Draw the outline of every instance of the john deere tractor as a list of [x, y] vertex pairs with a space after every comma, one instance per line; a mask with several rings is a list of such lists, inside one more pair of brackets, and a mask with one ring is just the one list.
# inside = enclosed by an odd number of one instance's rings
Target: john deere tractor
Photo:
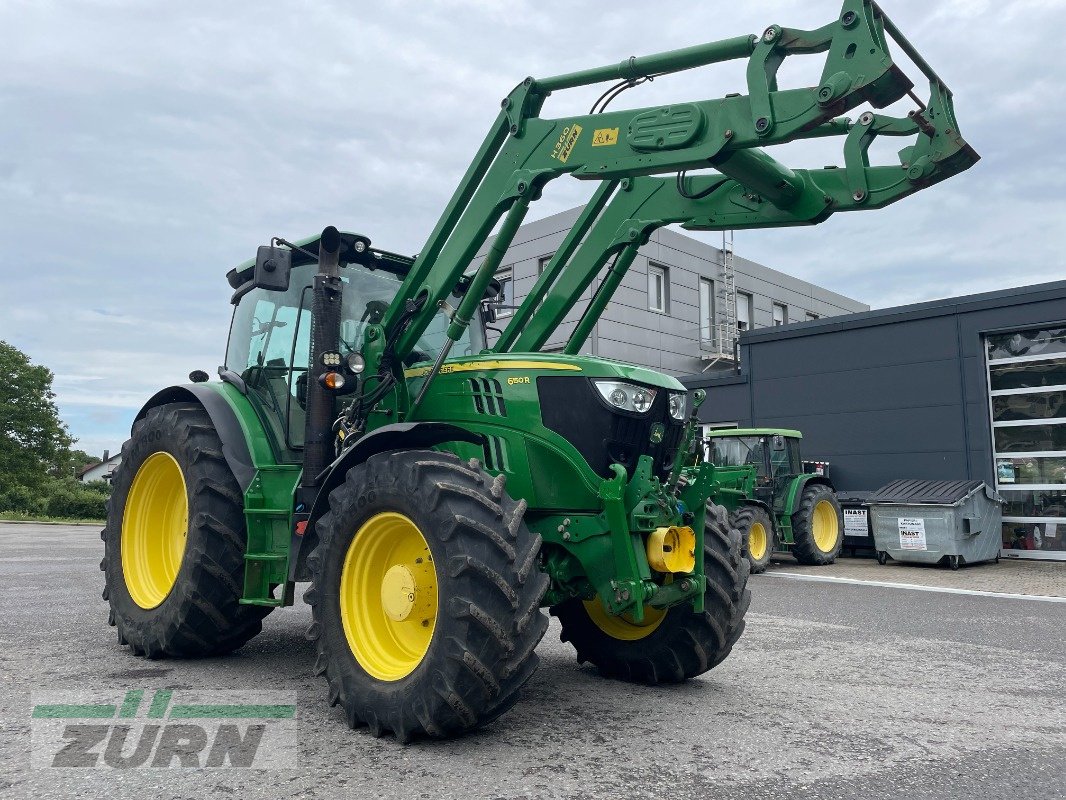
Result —
[[[559, 618], [562, 638], [606, 676], [655, 684], [683, 681], [722, 663], [744, 630], [748, 565], [722, 507], [707, 508], [713, 466], [703, 465], [681, 482], [703, 395], [656, 371], [581, 355], [586, 338], [652, 231], [671, 222], [702, 230], [818, 224], [836, 212], [879, 208], [968, 168], [978, 157], [959, 135], [949, 90], [873, 2], [847, 0], [840, 15], [815, 31], [780, 28], [545, 79], [526, 78], [503, 100], [495, 121], [428, 240], [413, 258], [374, 247], [366, 236], [330, 227], [301, 241], [277, 237], [229, 274], [234, 310], [225, 360], [216, 382], [201, 372], [152, 396], [136, 416], [115, 481], [104, 539], [105, 596], [120, 643], [148, 658], [215, 655], [235, 650], [257, 634], [268, 612], [294, 603], [296, 582], [308, 582], [315, 673], [324, 677], [330, 703], [341, 707], [348, 723], [399, 738], [452, 736], [495, 719], [510, 707], [538, 665], [534, 649], [548, 626], [545, 607]], [[553, 179], [566, 175], [593, 182], [592, 199], [498, 339], [489, 346], [481, 325], [493, 314], [494, 276], [528, 210]], [[632, 110], [606, 111], [613, 96], [648, 79], [732, 59], [747, 60], [747, 94]], [[844, 168], [809, 170], [786, 168], [763, 149], [803, 138], [840, 136], [844, 141]], [[615, 81], [589, 114], [551, 120], [539, 113], [552, 92]], [[792, 54], [822, 54], [823, 76], [816, 86], [779, 90], [776, 69]], [[545, 343], [594, 281], [597, 286], [561, 353], [542, 352]], [[879, 134], [910, 137], [898, 164], [870, 167], [867, 149]], [[923, 102], [888, 51], [891, 37], [925, 76], [930, 92]], [[903, 119], [865, 110], [855, 121], [840, 115], [865, 103], [877, 109], [911, 96], [916, 106]]]
[[804, 471], [800, 450], [801, 433], [795, 430], [779, 429], [726, 429], [715, 431], [704, 443], [707, 461], [714, 466], [715, 487], [710, 500], [728, 509], [731, 523], [740, 533], [752, 572], [764, 572], [774, 551], [792, 553], [801, 564], [826, 565], [835, 561], [842, 545], [843, 527], [842, 512], [831, 482], [824, 475]]

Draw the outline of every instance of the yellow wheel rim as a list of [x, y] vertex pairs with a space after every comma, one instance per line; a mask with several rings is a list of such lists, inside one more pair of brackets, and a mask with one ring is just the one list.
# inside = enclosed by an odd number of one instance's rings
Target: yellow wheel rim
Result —
[[766, 554], [768, 546], [768, 537], [766, 529], [761, 522], [756, 521], [751, 524], [748, 535], [748, 549], [750, 557], [757, 561], [761, 560]]
[[382, 512], [368, 519], [355, 534], [346, 554], [342, 570], [340, 589], [340, 611], [342, 624], [349, 647], [362, 668], [371, 676], [383, 681], [400, 680], [414, 671], [427, 653], [433, 636], [438, 610], [437, 576], [427, 541], [415, 523], [406, 516], [395, 512]]
[[135, 603], [143, 609], [151, 609], [159, 606], [171, 591], [180, 569], [186, 545], [188, 525], [188, 502], [187, 489], [180, 466], [168, 452], [155, 452], [140, 465], [127, 496], [123, 516], [120, 544], [122, 568], [126, 587]]
[[597, 598], [590, 601], [583, 601], [587, 613], [592, 622], [602, 631], [612, 638], [625, 641], [634, 641], [642, 639], [648, 636], [656, 630], [666, 616], [666, 610], [649, 607], [645, 608], [644, 621], [638, 624], [627, 614], [619, 616], [608, 614], [605, 610], [600, 600]]
[[812, 532], [816, 546], [824, 553], [831, 553], [836, 546], [839, 535], [839, 524], [836, 509], [829, 500], [820, 500], [815, 506], [812, 516]]

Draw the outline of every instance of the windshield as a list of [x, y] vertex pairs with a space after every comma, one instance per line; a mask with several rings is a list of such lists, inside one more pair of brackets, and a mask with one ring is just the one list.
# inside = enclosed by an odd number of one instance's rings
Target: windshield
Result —
[[[225, 363], [227, 369], [241, 376], [261, 409], [278, 442], [290, 449], [302, 447], [304, 431], [304, 398], [310, 355], [311, 323], [311, 287], [318, 264], [307, 264], [292, 268], [289, 289], [283, 292], [254, 289], [241, 297], [233, 316]], [[339, 348], [342, 354], [361, 350], [367, 325], [378, 323], [402, 284], [403, 276], [382, 269], [374, 270], [354, 264], [340, 267], [343, 289]], [[440, 310], [405, 361], [407, 365], [435, 359], [445, 340], [448, 320]], [[468, 326], [452, 351], [454, 355], [470, 355], [483, 349], [482, 330], [475, 324]], [[460, 300], [453, 295], [448, 302], [455, 308]]]
[[764, 443], [762, 437], [756, 436], [747, 437], [732, 436], [728, 437], [714, 438], [709, 439], [707, 458], [711, 463], [719, 467], [755, 465], [761, 472], [764, 464], [763, 455]]

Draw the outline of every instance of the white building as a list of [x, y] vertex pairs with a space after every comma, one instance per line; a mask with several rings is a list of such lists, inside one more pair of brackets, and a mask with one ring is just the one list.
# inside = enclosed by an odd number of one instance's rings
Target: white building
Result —
[[95, 481], [103, 480], [109, 483], [115, 470], [121, 461], [121, 453], [110, 456], [108, 451], [104, 451], [103, 458], [101, 462], [87, 466], [80, 471], [76, 476], [79, 481], [85, 483]]

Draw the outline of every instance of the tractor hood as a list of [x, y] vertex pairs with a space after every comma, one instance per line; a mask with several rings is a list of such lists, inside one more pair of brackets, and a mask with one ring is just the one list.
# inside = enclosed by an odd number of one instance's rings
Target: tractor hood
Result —
[[[614, 378], [658, 388], [687, 392], [686, 387], [675, 378], [656, 371], [637, 366], [591, 356], [579, 356], [551, 353], [487, 354], [445, 360], [439, 375], [467, 372], [474, 373], [505, 372], [507, 377], [523, 377], [534, 374], [578, 374], [593, 378]], [[428, 374], [431, 368], [428, 363], [405, 370], [405, 377], [412, 379], [422, 378]]]

